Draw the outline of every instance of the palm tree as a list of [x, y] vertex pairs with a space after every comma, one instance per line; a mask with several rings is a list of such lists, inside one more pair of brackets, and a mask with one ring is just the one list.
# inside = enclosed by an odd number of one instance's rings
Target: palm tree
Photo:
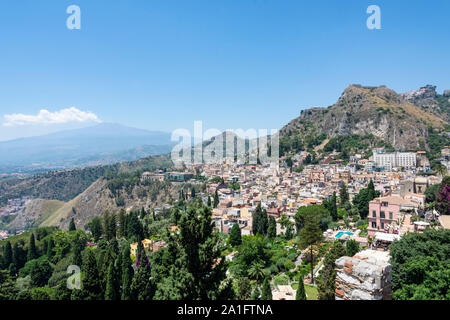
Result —
[[439, 164], [436, 169], [437, 173], [441, 176], [444, 177], [447, 173], [447, 167], [445, 165], [441, 164]]
[[265, 274], [263, 270], [264, 266], [262, 262], [260, 261], [254, 261], [256, 262], [252, 263], [248, 271], [249, 276], [254, 279], [257, 280], [258, 283], [265, 278]]

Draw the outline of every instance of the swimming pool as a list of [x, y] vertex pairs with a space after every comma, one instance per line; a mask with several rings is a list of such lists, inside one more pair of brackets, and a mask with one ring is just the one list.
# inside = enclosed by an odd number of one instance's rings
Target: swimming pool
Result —
[[355, 233], [347, 232], [340, 232], [336, 234], [335, 238], [339, 238], [344, 234], [346, 234], [351, 236]]

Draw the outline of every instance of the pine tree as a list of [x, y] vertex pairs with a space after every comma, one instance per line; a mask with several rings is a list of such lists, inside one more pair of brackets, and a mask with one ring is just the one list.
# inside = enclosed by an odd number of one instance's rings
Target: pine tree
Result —
[[35, 238], [33, 233], [31, 233], [29, 240], [27, 256], [27, 261], [30, 261], [37, 258], [38, 256], [36, 248]]
[[82, 282], [82, 296], [87, 300], [101, 300], [103, 297], [101, 281], [98, 268], [96, 259], [94, 254], [92, 250], [87, 250], [83, 264], [82, 268], [84, 275]]
[[222, 287], [221, 284], [226, 278], [226, 269], [225, 262], [219, 244], [221, 240], [218, 233], [214, 231], [214, 227], [211, 217], [211, 208], [199, 203], [190, 206], [182, 213], [179, 223], [180, 231], [179, 235], [175, 238], [181, 249], [182, 261], [180, 261], [182, 267], [185, 271], [183, 277], [188, 286], [183, 293], [185, 299], [195, 299], [206, 300], [217, 299], [223, 296], [227, 287]]
[[74, 218], [72, 218], [70, 222], [68, 231], [74, 231], [76, 230], [75, 221], [74, 223]]
[[268, 236], [271, 240], [272, 239], [276, 238], [276, 221], [274, 217], [272, 216], [270, 216], [269, 219]]
[[[61, 280], [60, 280], [56, 289], [55, 294], [56, 299], [59, 300], [67, 301], [71, 300], [71, 296], [72, 292], [71, 291], [67, 286], [67, 280], [65, 279]], [[78, 291], [80, 290], [76, 290], [74, 291]]]
[[272, 292], [270, 284], [268, 278], [265, 278], [262, 289], [261, 300], [272, 300]]
[[240, 277], [238, 280], [238, 286], [237, 299], [240, 300], [248, 300], [251, 298], [252, 292], [251, 288], [251, 284], [250, 280], [246, 277]]
[[107, 276], [107, 280], [105, 295], [105, 300], [118, 300], [120, 299], [119, 288], [119, 282], [117, 277], [117, 273], [113, 262], [110, 262], [108, 269]]
[[350, 257], [352, 257], [357, 253], [360, 251], [359, 244], [357, 241], [353, 240], [347, 240], [346, 243], [346, 255]]
[[130, 257], [130, 250], [129, 246], [126, 246], [124, 250], [122, 252], [122, 259], [121, 270], [122, 276], [121, 278], [122, 282], [122, 286], [121, 299], [124, 300], [131, 300], [131, 291], [130, 293], [131, 283], [133, 278], [134, 272], [132, 266], [132, 261]]
[[296, 294], [296, 300], [307, 300], [306, 294], [305, 292], [304, 281], [303, 277], [300, 277], [298, 287]]
[[318, 290], [318, 296], [319, 300], [335, 300], [335, 289], [336, 269], [335, 261], [340, 257], [345, 255], [345, 249], [342, 244], [338, 241], [336, 241], [325, 256], [322, 268], [319, 275], [317, 288]]
[[233, 246], [239, 246], [242, 242], [241, 234], [241, 230], [238, 223], [234, 223], [233, 227], [231, 228], [230, 235], [230, 244]]
[[300, 242], [300, 247], [305, 248], [310, 247], [310, 253], [311, 263], [310, 261], [311, 269], [311, 283], [314, 283], [314, 279], [313, 270], [314, 266], [313, 245], [317, 244], [322, 240], [323, 236], [322, 231], [320, 228], [319, 222], [317, 216], [314, 211], [308, 211], [303, 218], [304, 220], [304, 227], [300, 230], [299, 234]]

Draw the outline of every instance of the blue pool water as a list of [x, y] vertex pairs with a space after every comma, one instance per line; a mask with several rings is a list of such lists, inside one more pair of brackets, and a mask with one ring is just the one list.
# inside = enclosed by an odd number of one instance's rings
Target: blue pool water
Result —
[[338, 238], [339, 238], [344, 234], [350, 235], [350, 236], [354, 234], [350, 232], [340, 232], [338, 233], [337, 233], [335, 237]]

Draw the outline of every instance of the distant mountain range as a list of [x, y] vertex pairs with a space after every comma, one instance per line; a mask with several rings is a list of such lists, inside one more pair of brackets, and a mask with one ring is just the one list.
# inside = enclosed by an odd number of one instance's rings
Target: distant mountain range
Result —
[[172, 148], [173, 144], [170, 140], [171, 134], [164, 132], [143, 130], [110, 123], [103, 123], [96, 126], [59, 132], [46, 135], [0, 142], [0, 173], [23, 172], [36, 172], [59, 169], [68, 169], [80, 167], [109, 164], [122, 161], [129, 161], [154, 155], [169, 153]]

